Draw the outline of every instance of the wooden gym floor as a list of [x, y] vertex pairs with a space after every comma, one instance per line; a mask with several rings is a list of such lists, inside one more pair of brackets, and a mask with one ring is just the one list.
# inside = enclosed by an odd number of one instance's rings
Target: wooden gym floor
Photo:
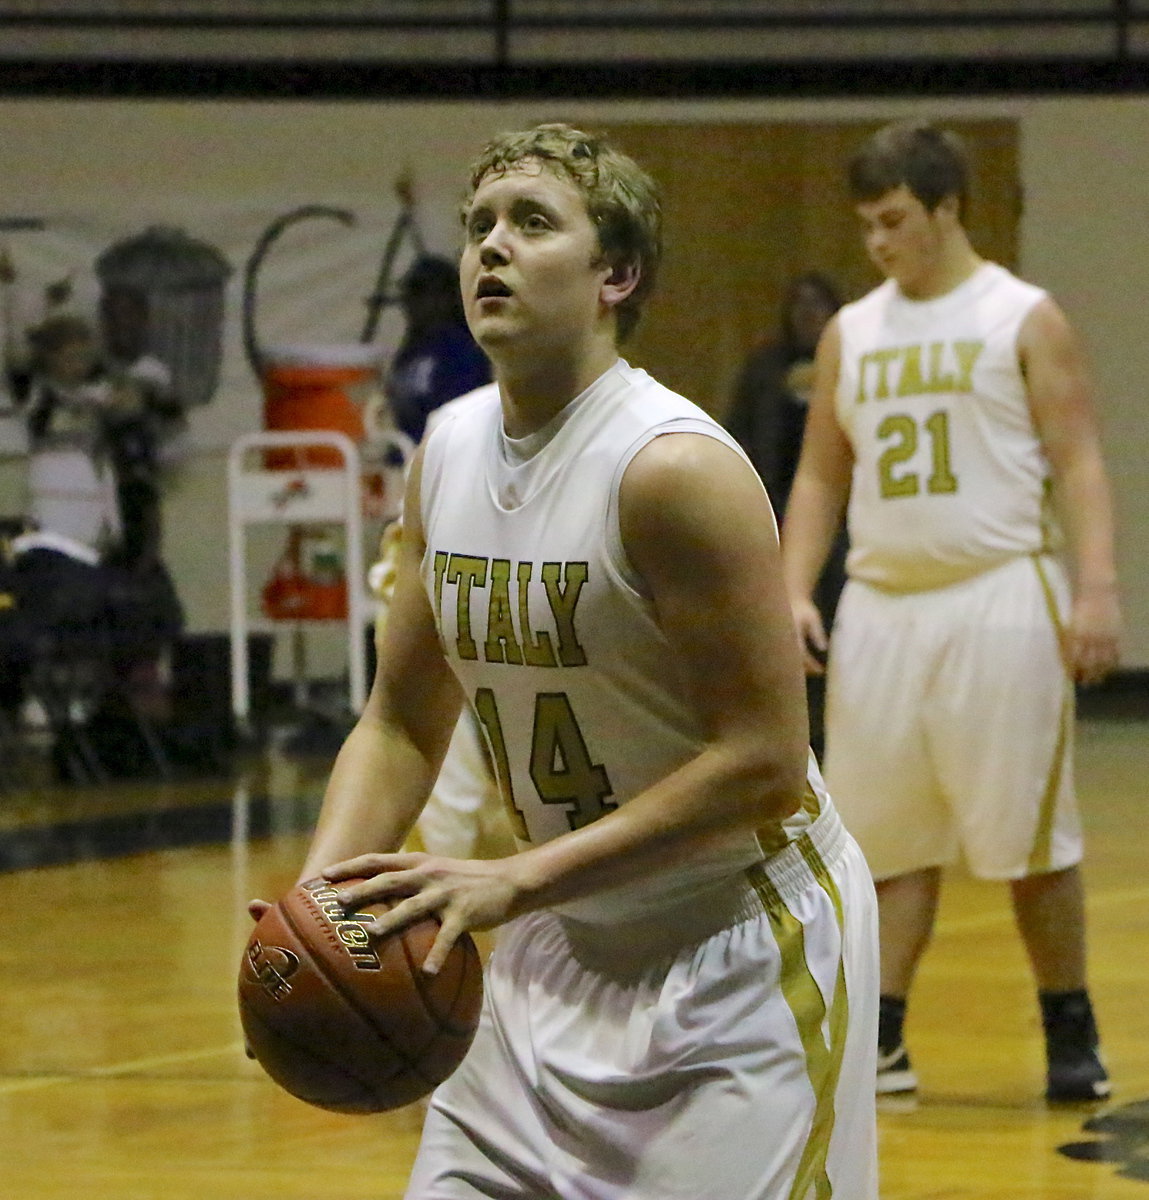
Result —
[[[242, 1053], [233, 1000], [235, 969], [250, 926], [243, 907], [251, 895], [271, 896], [293, 879], [327, 765], [269, 754], [217, 782], [0, 792], [0, 909], [8, 913], [0, 940], [0, 1196], [34, 1200], [278, 1200], [322, 1195], [347, 1200], [395, 1200], [400, 1197], [421, 1124], [419, 1107], [376, 1117], [343, 1117], [314, 1110], [278, 1091]], [[1079, 772], [1089, 843], [1087, 866], [1093, 991], [1116, 1094], [1107, 1106], [1055, 1109], [1043, 1104], [1039, 1015], [1002, 889], [954, 877], [946, 888], [936, 940], [924, 966], [907, 1030], [922, 1088], [916, 1101], [883, 1101], [880, 1122], [883, 1200], [1149, 1200], [1149, 970], [1148, 723], [1109, 719], [1080, 723]]]

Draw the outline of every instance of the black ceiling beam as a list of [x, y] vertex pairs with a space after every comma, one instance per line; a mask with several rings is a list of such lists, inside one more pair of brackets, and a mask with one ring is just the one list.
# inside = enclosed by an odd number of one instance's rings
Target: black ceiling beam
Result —
[[488, 16], [434, 17], [315, 13], [304, 16], [228, 13], [147, 12], [5, 11], [0, 3], [0, 28], [141, 31], [168, 30], [273, 32], [277, 31], [428, 32], [464, 30], [512, 35], [517, 31], [557, 33], [597, 30], [670, 33], [732, 30], [814, 31], [962, 27], [1002, 27], [1037, 24], [1070, 27], [1120, 23], [1131, 18], [1127, 0], [1112, 0], [1088, 9], [1064, 10], [1038, 4], [1022, 8], [861, 12], [850, 10], [779, 14], [764, 11], [719, 13], [637, 14], [582, 14], [575, 12], [559, 17], [515, 15], [511, 0], [494, 0]]
[[998, 95], [1139, 93], [1149, 91], [1149, 58], [1105, 59], [1031, 59], [823, 61], [771, 61], [513, 65], [390, 62], [165, 60], [123, 61], [0, 59], [0, 97], [250, 99], [298, 98], [342, 100], [418, 99], [422, 100], [495, 99], [838, 97], [928, 95]]

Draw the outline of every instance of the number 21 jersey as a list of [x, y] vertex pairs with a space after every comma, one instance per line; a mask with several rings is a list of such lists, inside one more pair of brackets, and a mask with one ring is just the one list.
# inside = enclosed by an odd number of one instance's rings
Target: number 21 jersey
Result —
[[1018, 354], [1018, 335], [1025, 318], [1046, 293], [994, 263], [982, 263], [971, 276], [945, 295], [925, 301], [909, 300], [891, 279], [837, 314], [842, 347], [835, 411], [854, 453], [854, 465], [848, 516], [851, 544], [848, 575], [894, 591], [945, 586], [1017, 556], [1049, 549], [1052, 534], [1048, 504], [1049, 469], [1031, 416]]

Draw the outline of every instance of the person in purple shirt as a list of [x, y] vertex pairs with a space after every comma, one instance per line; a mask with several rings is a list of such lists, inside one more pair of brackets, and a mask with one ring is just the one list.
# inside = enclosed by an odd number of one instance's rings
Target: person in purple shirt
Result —
[[490, 381], [490, 363], [472, 337], [465, 322], [456, 266], [445, 258], [427, 255], [418, 258], [404, 276], [400, 287], [407, 328], [386, 380], [386, 391], [395, 425], [416, 444], [421, 440], [429, 414], [446, 402]]

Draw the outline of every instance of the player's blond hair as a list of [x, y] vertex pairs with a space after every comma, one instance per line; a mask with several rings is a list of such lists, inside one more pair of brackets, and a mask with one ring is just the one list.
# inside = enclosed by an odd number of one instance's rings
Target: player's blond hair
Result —
[[490, 173], [501, 174], [530, 159], [569, 178], [584, 197], [588, 214], [596, 227], [603, 259], [613, 267], [634, 266], [639, 274], [638, 286], [616, 307], [618, 340], [625, 340], [639, 320], [643, 304], [653, 288], [662, 254], [661, 204], [656, 184], [646, 171], [601, 135], [590, 134], [563, 123], [545, 123], [528, 130], [501, 133], [488, 143], [470, 168], [470, 189], [463, 204], [465, 211], [479, 185]]

